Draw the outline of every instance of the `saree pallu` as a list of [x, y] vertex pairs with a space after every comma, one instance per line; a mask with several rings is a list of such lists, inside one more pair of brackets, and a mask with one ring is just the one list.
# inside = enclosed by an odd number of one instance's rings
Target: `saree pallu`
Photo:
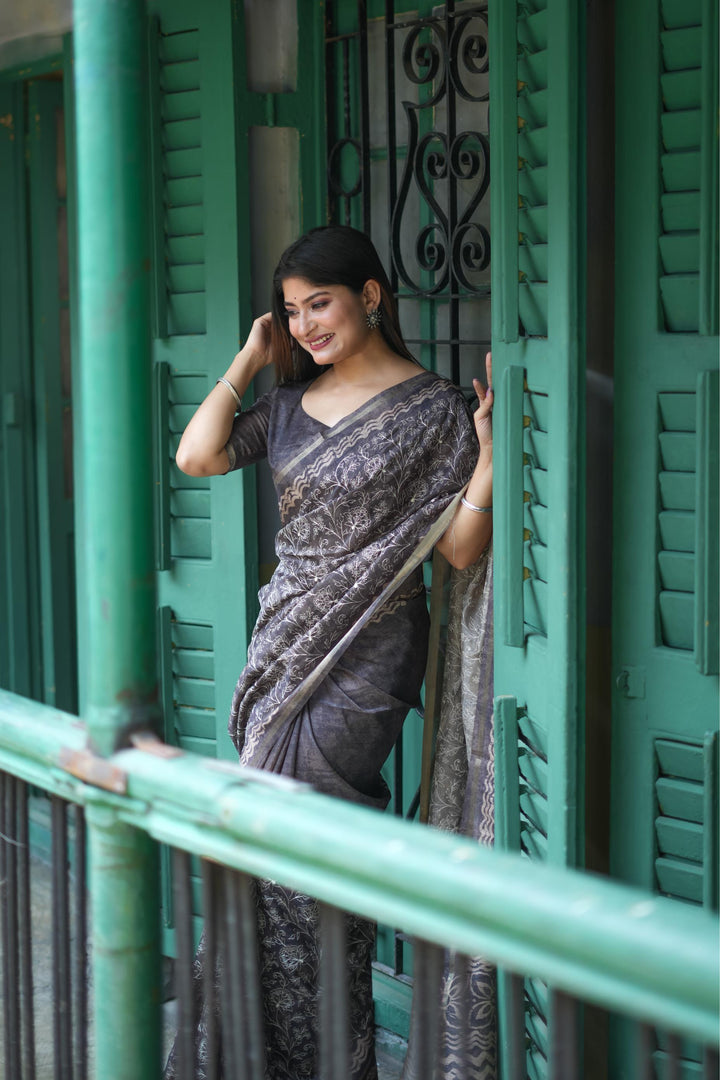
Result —
[[[303, 412], [302, 396], [309, 383], [278, 386], [235, 420], [227, 448], [231, 470], [268, 456], [278, 497], [282, 525], [276, 540], [277, 570], [260, 594], [260, 613], [232, 703], [228, 729], [243, 764], [304, 780], [320, 792], [383, 810], [390, 796], [379, 771], [398, 736], [408, 710], [418, 702], [426, 660], [428, 620], [420, 567], [414, 570], [366, 625], [309, 696], [302, 696], [318, 665], [333, 652], [398, 574], [411, 553], [470, 478], [477, 459], [477, 442], [469, 410], [461, 394], [445, 380], [422, 369], [416, 376], [381, 393], [331, 428]], [[310, 1080], [317, 1075], [317, 907], [315, 900], [261, 880], [256, 885], [265, 1035], [266, 1080]], [[375, 1080], [371, 973], [374, 927], [363, 919], [348, 916], [351, 1058], [350, 1080]], [[202, 1061], [202, 946], [196, 960], [199, 1053]], [[175, 1076], [172, 1054], [165, 1077]]]
[[[442, 697], [431, 793], [429, 825], [469, 837], [490, 847], [494, 840], [493, 627], [493, 559], [491, 546], [476, 564], [463, 571], [452, 571]], [[433, 1076], [438, 1080], [497, 1080], [496, 970], [481, 957], [463, 957], [448, 951], [445, 955], [440, 991], [439, 1043]], [[414, 1080], [421, 1068], [417, 1055], [418, 1031], [427, 1021], [413, 1001], [410, 1038], [402, 1080]]]

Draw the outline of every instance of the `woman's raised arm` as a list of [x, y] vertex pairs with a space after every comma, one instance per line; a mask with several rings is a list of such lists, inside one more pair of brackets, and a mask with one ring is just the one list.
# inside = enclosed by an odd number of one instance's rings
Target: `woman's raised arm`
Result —
[[480, 404], [474, 414], [474, 421], [479, 443], [479, 454], [477, 464], [462, 501], [449, 528], [437, 544], [437, 548], [454, 567], [462, 569], [474, 564], [491, 541], [493, 526], [492, 503], [492, 410], [494, 398], [492, 387], [492, 360], [489, 352], [486, 357], [487, 391], [477, 378], [472, 382]]
[[225, 449], [240, 400], [256, 374], [271, 362], [270, 347], [270, 334], [271, 314], [267, 313], [255, 320], [245, 345], [235, 357], [223, 378], [225, 382], [219, 380], [198, 408], [183, 433], [176, 455], [176, 463], [181, 470], [190, 476], [209, 476], [227, 473], [229, 466], [228, 456]]

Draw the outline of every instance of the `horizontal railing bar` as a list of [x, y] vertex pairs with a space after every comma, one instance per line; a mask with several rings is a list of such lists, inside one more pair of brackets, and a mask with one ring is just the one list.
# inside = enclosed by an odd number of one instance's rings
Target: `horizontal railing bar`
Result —
[[[257, 876], [272, 878], [335, 906], [397, 926], [416, 937], [472, 955], [480, 955], [506, 969], [542, 979], [556, 989], [717, 1046], [718, 989], [720, 962], [718, 923], [712, 915], [597, 876], [539, 864], [480, 846], [464, 838], [447, 834], [323, 796], [291, 780], [184, 753], [169, 757], [134, 749], [115, 754], [110, 762], [127, 780], [127, 797], [71, 780], [78, 802], [103, 802], [123, 820], [161, 841]], [[0, 769], [11, 747], [17, 759], [30, 758], [40, 775], [44, 764], [50, 784], [37, 777], [32, 782], [52, 790], [64, 731], [78, 741], [79, 721], [36, 704], [12, 702], [9, 726], [5, 722], [8, 693], [0, 692]], [[23, 712], [32, 717], [30, 734], [16, 722]]]
[[81, 802], [81, 784], [61, 767], [62, 753], [85, 750], [88, 740], [87, 728], [78, 718], [51, 707], [0, 689], [0, 769], [71, 802]]
[[[74, 803], [81, 803], [84, 799], [84, 785], [78, 780], [61, 770], [59, 766], [49, 766], [8, 751], [0, 747], [0, 770], [14, 776], [32, 786], [41, 788], [48, 793]], [[2, 715], [0, 711], [0, 732], [3, 724]]]
[[[328, 810], [328, 799], [297, 783], [223, 763], [201, 762], [188, 756], [166, 759], [124, 750], [112, 759], [128, 776], [128, 793], [149, 809], [135, 821], [137, 810], [123, 817], [157, 838], [311, 894], [326, 902], [402, 928], [411, 934], [546, 980], [557, 988], [633, 1016], [646, 1017], [710, 1042], [717, 1041], [719, 943], [718, 922], [702, 909], [678, 908], [675, 903], [600, 877], [528, 862], [457, 837], [336, 800]], [[187, 820], [192, 806], [196, 821]]]

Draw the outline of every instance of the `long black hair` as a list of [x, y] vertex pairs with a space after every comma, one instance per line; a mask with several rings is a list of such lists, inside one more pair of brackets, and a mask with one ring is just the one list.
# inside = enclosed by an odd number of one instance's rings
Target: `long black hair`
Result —
[[389, 347], [396, 353], [411, 361], [415, 360], [405, 344], [400, 328], [396, 303], [387, 276], [374, 246], [364, 233], [348, 226], [325, 226], [312, 229], [288, 247], [281, 257], [273, 275], [271, 346], [278, 383], [304, 381], [321, 373], [324, 368], [316, 364], [311, 356], [290, 334], [284, 302], [283, 281], [291, 277], [301, 278], [318, 287], [341, 285], [360, 295], [368, 279], [377, 280], [381, 290], [380, 312], [381, 316], [380, 330]]

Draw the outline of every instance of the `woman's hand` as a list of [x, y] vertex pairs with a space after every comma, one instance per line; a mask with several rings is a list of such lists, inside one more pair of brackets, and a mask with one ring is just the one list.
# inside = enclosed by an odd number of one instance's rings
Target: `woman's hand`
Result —
[[[229, 460], [225, 447], [231, 432], [237, 406], [235, 395], [220, 381], [211, 390], [192, 417], [183, 434], [176, 455], [176, 463], [183, 472], [193, 476], [211, 476], [228, 472]], [[254, 320], [250, 333], [242, 349], [235, 356], [224, 377], [241, 399], [255, 375], [272, 361], [271, 350], [271, 314], [267, 313]]]
[[450, 526], [436, 546], [454, 567], [462, 569], [475, 563], [488, 545], [492, 536], [492, 411], [494, 400], [492, 385], [492, 360], [490, 352], [486, 355], [487, 391], [478, 379], [472, 379], [479, 404], [474, 414], [474, 422], [479, 444], [478, 460], [465, 494], [465, 504], [461, 503]]
[[272, 314], [268, 312], [255, 319], [244, 346], [234, 359], [230, 371], [235, 368], [250, 365], [253, 375], [272, 363], [271, 344], [271, 332]]
[[477, 377], [473, 379], [473, 384], [479, 403], [478, 407], [474, 414], [474, 423], [482, 455], [483, 450], [492, 450], [492, 410], [494, 402], [494, 392], [492, 388], [492, 355], [489, 351], [486, 355], [486, 366], [487, 390]]

